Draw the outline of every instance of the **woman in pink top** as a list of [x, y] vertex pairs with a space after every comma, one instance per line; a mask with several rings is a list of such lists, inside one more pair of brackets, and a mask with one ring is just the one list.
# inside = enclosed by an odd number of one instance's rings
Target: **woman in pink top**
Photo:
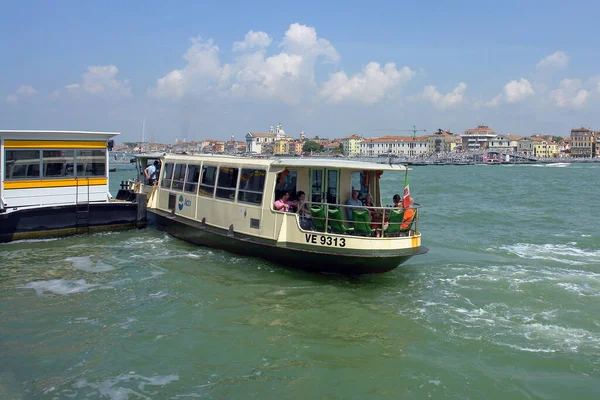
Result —
[[290, 208], [290, 201], [289, 203], [290, 194], [289, 192], [285, 192], [282, 197], [282, 198], [274, 202], [274, 209], [280, 211], [289, 212]]

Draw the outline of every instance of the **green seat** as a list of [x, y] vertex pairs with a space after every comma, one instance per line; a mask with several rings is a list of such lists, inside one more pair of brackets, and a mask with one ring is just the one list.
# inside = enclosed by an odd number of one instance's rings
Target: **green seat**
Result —
[[390, 214], [388, 218], [388, 227], [385, 232], [385, 236], [398, 236], [401, 232], [401, 226], [403, 219], [404, 214], [403, 210], [391, 210]]
[[328, 212], [329, 226], [333, 233], [344, 234], [348, 234], [353, 232], [354, 228], [346, 228], [343, 222], [343, 217], [341, 211], [338, 209], [329, 209]]
[[311, 214], [314, 225], [316, 230], [321, 232], [325, 232], [326, 231], [325, 226], [325, 213], [323, 207], [317, 206], [311, 206], [310, 209]]
[[362, 210], [352, 209], [352, 218], [354, 222], [354, 233], [364, 236], [371, 236], [375, 230], [370, 227], [370, 215], [368, 210]]

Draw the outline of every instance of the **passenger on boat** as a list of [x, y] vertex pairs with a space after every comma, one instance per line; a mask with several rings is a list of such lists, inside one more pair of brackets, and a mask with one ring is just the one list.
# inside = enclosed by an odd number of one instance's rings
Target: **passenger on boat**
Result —
[[274, 202], [274, 210], [288, 212], [290, 211], [290, 207], [293, 206], [293, 203], [289, 201], [290, 197], [290, 192], [284, 192], [284, 193], [280, 199]]
[[394, 207], [401, 208], [403, 208], [402, 204], [402, 200], [400, 195], [399, 194], [395, 194], [393, 197], [393, 199]]
[[157, 182], [157, 175], [159, 167], [159, 161], [155, 160], [153, 164], [149, 166], [144, 170], [144, 174], [148, 185], [153, 185], [156, 180]]
[[409, 207], [404, 210], [403, 219], [401, 226], [401, 230], [406, 230], [409, 228], [415, 217], [415, 209], [413, 208], [414, 200], [411, 196], [410, 200], [410, 204]]
[[313, 226], [312, 221], [310, 207], [306, 201], [306, 197], [305, 192], [299, 191], [297, 194], [299, 221], [300, 219], [300, 226], [304, 229], [312, 229]]
[[364, 204], [359, 200], [358, 195], [359, 197], [359, 191], [354, 189], [352, 192], [351, 198], [346, 202], [347, 205], [352, 207], [346, 207], [346, 213], [349, 221], [352, 221], [352, 211], [354, 207], [358, 206], [362, 206]]
[[[370, 219], [372, 223], [370, 225], [372, 229], [374, 229], [381, 228], [382, 216], [382, 214], [375, 209], [373, 208], [369, 208], [368, 211], [369, 211]], [[368, 194], [365, 196], [365, 200], [363, 205], [366, 207], [375, 207], [375, 205], [373, 201], [372, 195]]]

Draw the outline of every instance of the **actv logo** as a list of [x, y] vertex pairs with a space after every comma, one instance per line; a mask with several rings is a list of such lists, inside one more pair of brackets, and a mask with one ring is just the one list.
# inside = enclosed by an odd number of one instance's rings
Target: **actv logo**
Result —
[[184, 206], [191, 206], [191, 200], [188, 199], [183, 197], [181, 194], [178, 200], [178, 208], [180, 211], [182, 210]]

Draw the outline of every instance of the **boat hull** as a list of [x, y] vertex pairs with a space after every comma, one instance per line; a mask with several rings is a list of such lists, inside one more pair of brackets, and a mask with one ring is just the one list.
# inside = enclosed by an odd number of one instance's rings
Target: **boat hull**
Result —
[[422, 247], [389, 253], [376, 252], [368, 250], [361, 252], [345, 253], [318, 251], [299, 248], [295, 248], [289, 244], [279, 244], [274, 240], [264, 239], [232, 232], [227, 230], [206, 225], [177, 216], [148, 209], [149, 218], [153, 219], [157, 229], [164, 231], [175, 237], [197, 245], [212, 247], [242, 255], [261, 258], [285, 266], [309, 271], [346, 274], [362, 274], [383, 273], [394, 269], [414, 255], [427, 253], [427, 248]]
[[8, 242], [16, 240], [62, 236], [87, 233], [98, 231], [142, 228], [146, 226], [146, 215], [145, 204], [140, 208], [137, 202], [109, 202], [105, 203], [90, 203], [88, 209], [87, 205], [77, 204], [28, 208], [5, 212], [0, 214], [0, 242]]

